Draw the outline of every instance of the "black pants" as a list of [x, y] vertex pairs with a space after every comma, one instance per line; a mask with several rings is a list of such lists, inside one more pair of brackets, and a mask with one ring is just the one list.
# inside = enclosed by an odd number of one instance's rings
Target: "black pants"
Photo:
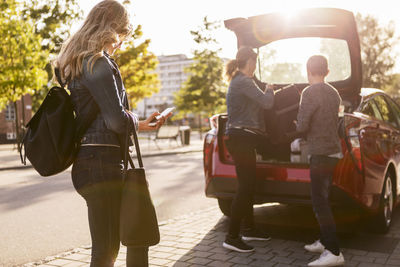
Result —
[[226, 144], [229, 152], [233, 158], [237, 175], [238, 185], [238, 189], [232, 204], [230, 224], [228, 234], [232, 237], [237, 237], [240, 231], [240, 227], [242, 223], [245, 228], [254, 228], [254, 220], [253, 207], [256, 178], [256, 147], [259, 145], [260, 141], [259, 137], [254, 134], [246, 133], [244, 134], [230, 134]]
[[339, 244], [336, 232], [336, 227], [329, 201], [330, 192], [332, 183], [332, 179], [335, 167], [339, 159], [321, 155], [312, 155], [310, 162], [311, 194], [313, 207], [315, 214], [320, 226], [321, 242], [325, 247], [335, 255], [339, 255], [340, 251]]
[[[119, 229], [120, 211], [120, 207], [122, 187], [122, 171], [121, 158], [119, 148], [109, 147], [82, 147], [74, 163], [72, 170], [72, 177], [74, 185], [77, 190], [83, 197], [86, 201], [88, 209], [88, 214], [90, 231], [92, 242], [92, 250], [91, 267], [112, 267], [118, 255], [120, 244]], [[148, 266], [148, 247], [133, 248], [127, 247], [126, 267], [144, 267]]]

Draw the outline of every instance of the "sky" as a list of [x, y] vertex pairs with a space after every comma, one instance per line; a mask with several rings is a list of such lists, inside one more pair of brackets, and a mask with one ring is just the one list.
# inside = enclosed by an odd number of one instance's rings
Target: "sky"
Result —
[[[239, 17], [246, 17], [263, 14], [276, 11], [294, 12], [299, 9], [313, 7], [332, 7], [345, 9], [363, 14], [370, 14], [378, 18], [383, 25], [387, 23], [391, 20], [395, 21], [398, 36], [400, 32], [400, 0], [382, 0], [378, 1], [366, 0], [361, 1], [355, 0], [246, 0], [239, 1], [237, 0], [131, 0], [132, 4], [130, 11], [132, 23], [135, 25], [141, 24], [145, 38], [151, 38], [150, 50], [157, 55], [184, 54], [191, 56], [195, 46], [193, 39], [189, 31], [195, 30], [202, 25], [202, 20], [206, 16], [212, 21], [221, 21], [232, 18]], [[221, 56], [228, 58], [234, 58], [236, 51], [236, 40], [234, 33], [222, 27], [216, 33], [216, 38], [222, 48]], [[86, 16], [90, 9], [100, 0], [78, 0], [80, 6]], [[79, 27], [79, 23], [71, 30], [74, 31]]]

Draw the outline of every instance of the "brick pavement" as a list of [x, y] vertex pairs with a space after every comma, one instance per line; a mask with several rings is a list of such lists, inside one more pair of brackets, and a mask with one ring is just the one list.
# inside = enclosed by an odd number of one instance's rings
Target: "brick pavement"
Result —
[[[303, 248], [305, 242], [293, 240], [276, 238], [272, 232], [272, 240], [265, 242], [251, 242], [256, 248], [255, 253], [239, 253], [226, 250], [221, 245], [227, 230], [227, 218], [222, 215], [217, 206], [164, 222], [160, 225], [161, 241], [159, 245], [150, 248], [149, 257], [150, 266], [174, 266], [178, 267], [213, 266], [219, 267], [232, 266], [236, 267], [245, 266], [273, 266], [277, 267], [292, 266], [305, 266], [310, 261], [316, 258], [316, 254], [306, 252]], [[346, 247], [342, 250], [346, 260], [346, 266], [368, 267], [381, 266], [400, 266], [400, 217], [396, 214], [395, 223], [390, 232], [384, 236], [365, 234], [355, 235], [350, 238], [351, 242], [344, 242]], [[89, 266], [90, 256], [90, 247], [76, 249], [54, 257], [50, 257], [40, 262], [27, 264], [23, 266], [39, 266], [43, 267], [58, 266]], [[115, 266], [125, 266], [125, 258], [126, 248], [122, 246]], [[271, 213], [267, 216], [273, 216], [273, 212], [279, 208], [268, 209]], [[365, 238], [370, 241], [365, 242]]]

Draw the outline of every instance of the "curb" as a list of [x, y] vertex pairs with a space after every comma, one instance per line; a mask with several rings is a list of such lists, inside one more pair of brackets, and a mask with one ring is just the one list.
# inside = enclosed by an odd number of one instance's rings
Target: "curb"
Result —
[[[161, 156], [173, 155], [178, 154], [182, 154], [198, 152], [202, 152], [204, 150], [200, 149], [196, 149], [192, 150], [184, 151], [179, 151], [171, 152], [173, 151], [167, 152], [158, 153], [150, 154], [146, 154], [142, 155], [142, 158], [152, 157]], [[0, 168], [0, 171], [16, 170], [21, 169], [26, 169], [33, 168], [33, 166], [31, 165], [23, 165], [21, 166], [16, 166], [4, 167]], [[137, 158], [136, 154], [135, 156], [134, 154], [133, 158]]]

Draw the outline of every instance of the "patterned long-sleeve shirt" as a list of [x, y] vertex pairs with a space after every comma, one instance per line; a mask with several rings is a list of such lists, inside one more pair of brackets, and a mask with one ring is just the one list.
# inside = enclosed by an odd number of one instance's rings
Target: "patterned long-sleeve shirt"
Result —
[[297, 131], [307, 134], [306, 135], [309, 147], [309, 151], [311, 155], [331, 155], [341, 152], [340, 140], [338, 134], [338, 113], [341, 99], [336, 89], [327, 83], [319, 83], [310, 86], [304, 89], [301, 95], [300, 106], [297, 118]]

